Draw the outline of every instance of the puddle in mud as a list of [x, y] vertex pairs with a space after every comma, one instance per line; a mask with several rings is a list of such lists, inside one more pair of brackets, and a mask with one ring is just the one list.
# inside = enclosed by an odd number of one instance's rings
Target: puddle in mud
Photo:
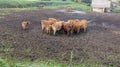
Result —
[[68, 13], [75, 13], [82, 14], [86, 14], [86, 12], [77, 10], [73, 10], [69, 12], [68, 12], [65, 10], [57, 10], [57, 12], [61, 12]]

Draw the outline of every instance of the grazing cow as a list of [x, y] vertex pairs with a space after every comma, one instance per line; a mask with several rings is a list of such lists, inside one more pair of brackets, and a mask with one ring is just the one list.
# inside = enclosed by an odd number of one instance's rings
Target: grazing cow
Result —
[[20, 24], [22, 24], [22, 28], [25, 30], [28, 26], [30, 23], [30, 21], [24, 21]]
[[67, 35], [71, 35], [73, 32], [73, 26], [71, 22], [73, 20], [68, 20], [68, 21], [63, 23], [63, 28], [66, 33], [67, 31]]
[[71, 6], [67, 6], [66, 9], [66, 11], [70, 12], [72, 10]]
[[64, 21], [59, 21], [53, 24], [52, 25], [53, 35], [55, 35], [57, 31], [61, 30], [62, 29], [62, 25]]

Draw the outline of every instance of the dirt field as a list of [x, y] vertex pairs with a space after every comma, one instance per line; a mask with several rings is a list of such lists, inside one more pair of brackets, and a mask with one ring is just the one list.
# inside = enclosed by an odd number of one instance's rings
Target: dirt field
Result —
[[[116, 65], [119, 67], [120, 67], [120, 14], [116, 14], [110, 13], [112, 14], [106, 13], [107, 14], [89, 13], [84, 14], [70, 13], [58, 12], [56, 8], [56, 10], [50, 9], [46, 9], [42, 10], [28, 10], [16, 12], [17, 11], [11, 11], [11, 14], [5, 15], [3, 16], [2, 14], [0, 17], [0, 49], [4, 49], [0, 51], [0, 56], [15, 57], [21, 59], [28, 58], [32, 60], [36, 60], [37, 58], [41, 58], [52, 59], [50, 58], [56, 59], [60, 61], [69, 61], [71, 53], [72, 50], [73, 52], [73, 56], [74, 54], [73, 61], [79, 63], [83, 63], [87, 61], [98, 62], [99, 64]], [[51, 17], [66, 21], [69, 19], [86, 19], [91, 22], [88, 25], [88, 29], [86, 33], [81, 32], [80, 34], [75, 34], [71, 36], [66, 36], [66, 35], [62, 33], [58, 33], [56, 36], [45, 34], [42, 33], [40, 21], [42, 19], [49, 19], [47, 18]], [[22, 31], [21, 23], [23, 20], [27, 20], [31, 21], [31, 23], [28, 29], [24, 31], [23, 29]], [[79, 61], [82, 59], [82, 62]], [[1, 12], [3, 12], [3, 10], [0, 11]]]

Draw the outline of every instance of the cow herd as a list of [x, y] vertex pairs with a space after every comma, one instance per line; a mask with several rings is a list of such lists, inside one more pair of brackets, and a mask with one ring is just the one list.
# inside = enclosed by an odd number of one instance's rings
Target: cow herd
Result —
[[85, 33], [87, 29], [87, 24], [88, 24], [87, 20], [85, 20], [73, 19], [66, 21], [64, 21], [58, 20], [54, 18], [48, 18], [48, 20], [41, 20], [41, 23], [42, 31], [47, 33], [48, 34], [53, 33], [51, 34], [56, 35], [56, 32], [59, 31], [63, 30], [63, 31], [67, 33], [67, 35], [72, 35], [74, 32], [79, 33], [81, 28], [82, 29], [83, 29]]
[[[88, 23], [88, 21], [83, 19], [84, 20], [75, 19], [71, 19], [67, 21], [62, 21], [55, 18], [49, 18], [46, 20], [41, 20], [40, 25], [41, 23], [42, 31], [43, 32], [49, 34], [57, 35], [56, 34], [56, 33], [62, 30], [64, 32], [68, 35], [71, 35], [76, 32], [77, 33], [79, 33], [82, 28], [84, 32], [86, 32]], [[29, 21], [23, 21], [22, 24], [22, 28], [25, 29], [27, 28], [30, 23]]]

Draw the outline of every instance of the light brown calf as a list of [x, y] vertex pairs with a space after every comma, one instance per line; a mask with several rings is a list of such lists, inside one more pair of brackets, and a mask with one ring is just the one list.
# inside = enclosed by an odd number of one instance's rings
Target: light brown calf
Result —
[[30, 23], [30, 21], [23, 21], [21, 24], [23, 29], [25, 30], [28, 26]]

